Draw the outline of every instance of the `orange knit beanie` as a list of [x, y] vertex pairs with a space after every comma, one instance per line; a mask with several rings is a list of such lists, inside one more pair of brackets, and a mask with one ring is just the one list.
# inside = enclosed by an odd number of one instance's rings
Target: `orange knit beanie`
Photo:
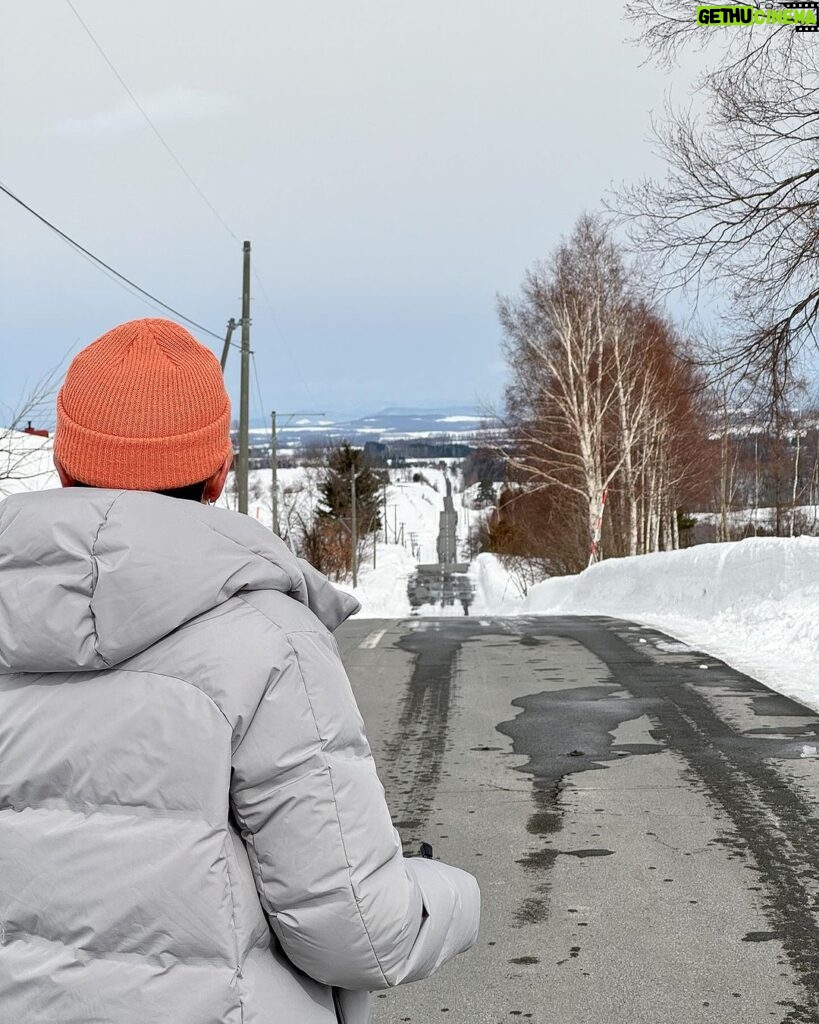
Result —
[[210, 478], [219, 468], [232, 449], [230, 434], [230, 404], [217, 358], [181, 326], [168, 320], [148, 318], [117, 325], [74, 357], [57, 400], [57, 421], [54, 450], [57, 460], [74, 480], [96, 487], [155, 491], [187, 486]]

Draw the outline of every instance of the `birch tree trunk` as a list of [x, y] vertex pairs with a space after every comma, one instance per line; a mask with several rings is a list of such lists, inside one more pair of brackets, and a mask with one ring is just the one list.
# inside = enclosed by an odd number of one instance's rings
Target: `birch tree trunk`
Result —
[[798, 495], [798, 488], [799, 468], [801, 445], [801, 434], [797, 428], [796, 435], [796, 448], [794, 460], [794, 468], [792, 486], [791, 504], [789, 536], [794, 537], [795, 520]]

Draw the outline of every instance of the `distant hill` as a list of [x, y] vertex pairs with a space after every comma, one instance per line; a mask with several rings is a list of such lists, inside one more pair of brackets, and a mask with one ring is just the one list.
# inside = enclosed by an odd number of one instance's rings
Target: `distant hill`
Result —
[[[280, 442], [283, 446], [298, 446], [311, 442], [329, 443], [343, 439], [360, 444], [370, 440], [379, 441], [433, 437], [444, 435], [468, 435], [496, 425], [496, 421], [489, 420], [473, 405], [431, 408], [389, 407], [375, 413], [352, 418], [343, 418], [308, 416], [279, 420]], [[257, 422], [252, 429], [255, 436], [269, 434], [269, 424]]]
[[481, 410], [474, 405], [440, 406], [436, 405], [429, 407], [404, 407], [398, 406], [388, 407], [372, 414], [374, 416], [393, 416], [397, 417], [410, 416], [451, 416], [456, 415], [481, 416]]

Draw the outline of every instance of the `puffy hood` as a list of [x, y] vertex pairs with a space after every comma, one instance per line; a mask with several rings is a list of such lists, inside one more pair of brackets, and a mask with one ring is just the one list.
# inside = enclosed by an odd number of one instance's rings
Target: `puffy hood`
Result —
[[186, 622], [220, 604], [241, 591], [277, 590], [308, 606], [331, 631], [360, 607], [354, 598], [334, 588], [324, 576], [290, 552], [283, 542], [255, 521], [230, 511], [145, 492], [71, 488], [10, 496], [0, 503], [0, 671], [50, 672], [99, 670], [111, 667], [144, 650]]

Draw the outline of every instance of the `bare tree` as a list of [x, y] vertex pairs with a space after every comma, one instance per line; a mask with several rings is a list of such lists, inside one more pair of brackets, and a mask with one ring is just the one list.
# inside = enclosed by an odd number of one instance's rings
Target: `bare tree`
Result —
[[[740, 494], [740, 476], [741, 446], [737, 444], [737, 433], [741, 423], [750, 431], [758, 431], [765, 404], [755, 400], [744, 373], [741, 369], [728, 366], [721, 373], [715, 374], [709, 379], [706, 395], [712, 443], [716, 450], [712, 479], [714, 504], [716, 508], [715, 537], [717, 543], [732, 540], [732, 513], [737, 509], [742, 498], [748, 496]], [[705, 362], [715, 366], [720, 362], [723, 352], [720, 339], [712, 333], [700, 341], [700, 354]], [[758, 507], [759, 497], [758, 467], [758, 450], [755, 471], [757, 477], [753, 500]]]
[[[681, 484], [690, 473], [689, 436], [702, 428], [692, 398], [696, 383], [681, 342], [673, 328], [640, 292], [639, 281], [600, 219], [585, 215], [549, 263], [538, 264], [526, 276], [520, 298], [500, 302], [506, 354], [513, 375], [507, 392], [508, 438], [500, 444], [516, 480], [527, 490], [561, 490], [571, 500], [551, 498], [543, 507], [550, 519], [558, 510], [566, 522], [573, 521], [572, 500], [585, 518], [585, 539], [580, 543], [587, 557], [608, 495], [602, 538], [614, 554], [635, 554], [678, 545], [677, 511]], [[509, 504], [500, 518], [509, 525], [515, 522], [515, 507]], [[496, 539], [501, 551], [509, 538], [500, 534]], [[518, 526], [513, 533], [518, 540], [523, 536]]]
[[813, 339], [819, 301], [819, 54], [812, 35], [795, 32], [793, 26], [765, 24], [714, 32], [696, 24], [690, 0], [630, 0], [626, 15], [639, 29], [638, 39], [655, 61], [672, 65], [684, 49], [710, 47], [710, 60], [694, 86], [703, 110], [698, 115], [668, 107], [654, 128], [655, 141], [669, 168], [664, 178], [624, 188], [615, 206], [630, 219], [635, 242], [644, 256], [663, 269], [670, 285], [715, 285], [729, 302], [732, 344], [726, 358], [768, 391], [775, 405], [783, 402], [806, 344]]
[[46, 373], [14, 407], [0, 404], [2, 423], [0, 427], [0, 495], [5, 495], [21, 486], [34, 486], [53, 471], [49, 460], [43, 458], [43, 451], [50, 449], [50, 443], [46, 438], [24, 433], [24, 428], [33, 423], [51, 425], [59, 370], [55, 369]]
[[604, 494], [626, 459], [622, 450], [612, 459], [615, 448], [605, 425], [619, 403], [624, 423], [633, 407], [639, 407], [624, 363], [633, 361], [635, 350], [628, 337], [633, 327], [633, 301], [619, 253], [600, 219], [585, 215], [579, 221], [570, 239], [561, 244], [548, 264], [540, 263], [526, 274], [520, 299], [501, 299], [498, 310], [506, 338], [505, 349], [514, 379], [507, 393], [507, 404], [513, 423], [513, 444], [504, 451], [511, 466], [528, 474], [531, 483], [562, 488], [574, 494], [582, 503], [587, 517], [589, 544], [602, 511]]

